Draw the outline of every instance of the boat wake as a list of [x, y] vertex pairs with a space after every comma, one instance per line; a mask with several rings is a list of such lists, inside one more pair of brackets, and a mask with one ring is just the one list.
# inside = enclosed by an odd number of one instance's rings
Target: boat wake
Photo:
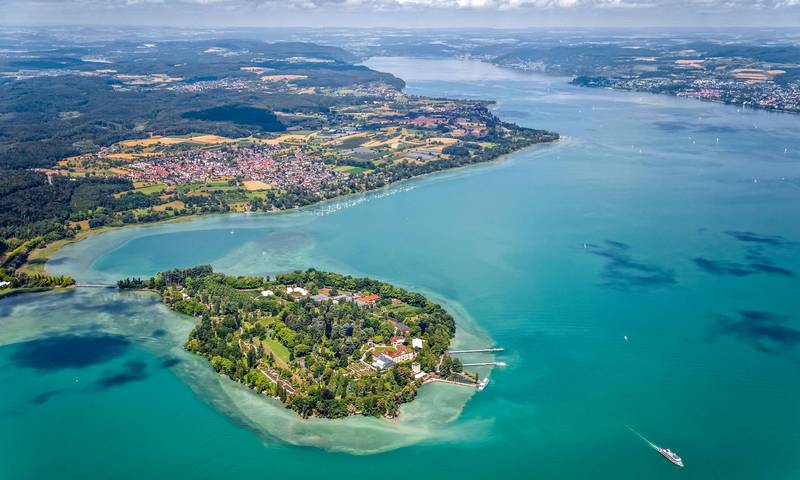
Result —
[[628, 425], [625, 425], [628, 429], [649, 445], [652, 449], [658, 450], [659, 448], [657, 445], [650, 441], [632, 427]]

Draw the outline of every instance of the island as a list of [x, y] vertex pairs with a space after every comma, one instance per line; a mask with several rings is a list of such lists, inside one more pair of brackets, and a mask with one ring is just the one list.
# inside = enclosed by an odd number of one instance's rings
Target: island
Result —
[[170, 309], [198, 318], [185, 346], [187, 350], [207, 358], [216, 371], [262, 394], [274, 397], [303, 417], [339, 418], [352, 415], [391, 417], [398, 415], [400, 405], [413, 400], [422, 384], [439, 381], [473, 387], [483, 386], [476, 374], [465, 371], [460, 360], [448, 354], [448, 348], [455, 335], [456, 325], [452, 316], [440, 305], [419, 294], [370, 278], [358, 278], [311, 269], [280, 274], [273, 278], [257, 276], [231, 276], [216, 272], [208, 265], [165, 271], [149, 279], [129, 278], [118, 281], [119, 289], [147, 289], [157, 292]]

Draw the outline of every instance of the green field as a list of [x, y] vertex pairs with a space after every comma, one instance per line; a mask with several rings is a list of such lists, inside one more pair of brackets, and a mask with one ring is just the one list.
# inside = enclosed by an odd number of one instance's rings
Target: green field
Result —
[[135, 190], [141, 193], [146, 194], [160, 193], [166, 188], [166, 184], [158, 184], [139, 188]]
[[354, 166], [346, 165], [342, 165], [344, 166], [339, 166], [333, 167], [338, 171], [345, 173], [352, 174], [361, 174], [372, 170], [366, 168]]
[[263, 199], [267, 198], [268, 191], [266, 190], [262, 190], [258, 191], [246, 191], [246, 195], [248, 199], [253, 199], [258, 198]]
[[290, 360], [289, 359], [289, 350], [281, 343], [277, 340], [273, 338], [268, 336], [264, 342], [269, 348], [273, 353], [277, 359], [288, 365]]
[[402, 318], [406, 318], [418, 314], [418, 309], [410, 305], [406, 304], [400, 304], [398, 305], [391, 305], [384, 307], [385, 311], [391, 312], [398, 316]]

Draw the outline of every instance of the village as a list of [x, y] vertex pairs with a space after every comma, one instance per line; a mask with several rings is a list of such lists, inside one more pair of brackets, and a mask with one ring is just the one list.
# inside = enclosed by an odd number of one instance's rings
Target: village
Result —
[[558, 138], [556, 134], [504, 124], [489, 111], [485, 102], [445, 100], [408, 96], [383, 85], [358, 87], [361, 94], [383, 96], [366, 100], [355, 100], [333, 107], [328, 114], [279, 113], [276, 118], [288, 125], [283, 132], [263, 133], [237, 138], [198, 133], [168, 136], [152, 135], [146, 138], [126, 140], [101, 148], [96, 152], [73, 156], [58, 161], [54, 167], [36, 170], [49, 176], [122, 178], [131, 182], [133, 189], [114, 195], [122, 204], [135, 206], [132, 212], [125, 212], [126, 207], [118, 208], [116, 213], [94, 211], [75, 218], [76, 222], [85, 221], [82, 227], [159, 220], [174, 216], [219, 211], [270, 211], [302, 206], [339, 196], [375, 189], [409, 177], [487, 160], [534, 143], [552, 141]]

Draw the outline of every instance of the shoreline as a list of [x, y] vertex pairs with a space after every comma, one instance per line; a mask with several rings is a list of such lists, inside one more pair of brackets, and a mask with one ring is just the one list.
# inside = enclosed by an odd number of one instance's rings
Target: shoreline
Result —
[[[372, 282], [399, 288], [401, 297], [405, 293], [421, 295], [425, 301], [432, 304], [452, 319], [454, 327], [447, 345], [439, 356], [436, 370], [432, 371], [420, 380], [418, 376], [414, 382], [418, 389], [432, 383], [440, 383], [451, 384], [460, 388], [467, 387], [480, 390], [486, 385], [479, 381], [480, 375], [476, 372], [471, 373], [464, 371], [464, 377], [475, 377], [474, 384], [463, 382], [440, 375], [438, 366], [447, 355], [447, 351], [454, 348], [475, 347], [479, 344], [483, 345], [489, 341], [489, 337], [455, 300], [445, 299], [436, 295], [430, 297], [421, 290], [411, 290], [369, 277], [362, 277]], [[159, 303], [173, 313], [184, 317], [197, 328], [200, 323], [198, 314], [183, 311], [170, 302], [164, 291], [154, 286], [139, 283], [139, 285], [127, 284], [119, 287], [119, 292], [132, 292], [152, 294], [159, 299]], [[301, 420], [317, 419], [334, 421], [354, 417], [374, 418], [397, 424], [403, 419], [402, 411], [385, 412], [381, 415], [366, 414], [362, 411], [349, 412], [343, 417], [331, 417], [315, 414], [305, 415], [292, 408], [285, 399], [277, 403], [278, 407], [286, 408]], [[274, 392], [268, 393], [266, 389], [260, 391], [257, 384], [247, 383], [247, 376], [237, 378], [229, 372], [214, 368], [215, 373], [220, 377], [222, 382], [231, 385], [236, 385], [259, 396], [278, 401], [280, 396]], [[204, 365], [208, 365], [211, 356], [196, 349], [187, 348], [182, 337], [174, 347], [199, 359], [205, 359]], [[273, 384], [281, 385], [281, 380], [273, 378], [261, 368], [268, 368], [265, 364], [255, 368], [269, 377]], [[360, 278], [350, 273], [341, 273], [336, 275]], [[240, 291], [257, 291], [261, 287], [253, 289], [236, 289]], [[401, 405], [412, 403], [415, 399], [402, 401]], [[157, 274], [148, 281], [153, 282], [161, 274]], [[302, 387], [294, 387], [298, 393], [302, 393]], [[192, 340], [194, 334], [190, 334], [188, 338]], [[471, 392], [467, 398], [473, 397]], [[364, 355], [369, 354], [369, 348]], [[200, 268], [193, 267], [188, 270]], [[484, 372], [487, 377], [489, 372]]]
[[[564, 75], [555, 73], [551, 74], [545, 71], [536, 71], [526, 70], [489, 61], [480, 59], [473, 58], [469, 60], [477, 61], [501, 69], [528, 76], [538, 76], [550, 79], [558, 79], [562, 80], [567, 84], [579, 88], [584, 88], [598, 90], [604, 89], [617, 92], [623, 92], [652, 95], [659, 97], [667, 97], [675, 99], [682, 99], [728, 106], [756, 112], [764, 112], [791, 115], [800, 115], [800, 110], [790, 110], [766, 106], [750, 103], [738, 103], [730, 101], [716, 100], [712, 98], [695, 97], [688, 95], [681, 95], [664, 92], [658, 92], [641, 89], [616, 87], [616, 86], [584, 85], [573, 82], [579, 75], [575, 74], [571, 75]], [[458, 58], [459, 57], [438, 57], [442, 59]], [[411, 58], [418, 58], [425, 59], [424, 57], [408, 57]]]
[[311, 210], [329, 204], [334, 204], [343, 200], [362, 197], [380, 192], [384, 192], [411, 182], [434, 177], [438, 175], [451, 174], [482, 166], [496, 165], [505, 162], [509, 156], [531, 149], [560, 144], [561, 138], [552, 141], [535, 143], [501, 155], [490, 160], [449, 168], [407, 178], [370, 190], [362, 192], [352, 193], [318, 201], [304, 206], [266, 212], [261, 211], [249, 212], [213, 212], [202, 214], [195, 214], [175, 217], [154, 222], [127, 224], [116, 226], [104, 226], [86, 231], [80, 231], [72, 238], [58, 240], [42, 248], [32, 250], [27, 260], [18, 270], [24, 273], [33, 274], [51, 274], [47, 269], [47, 263], [55, 254], [68, 245], [74, 244], [101, 234], [139, 227], [155, 227], [177, 223], [182, 223], [215, 216], [244, 215], [259, 215], [268, 216], [286, 214]]

